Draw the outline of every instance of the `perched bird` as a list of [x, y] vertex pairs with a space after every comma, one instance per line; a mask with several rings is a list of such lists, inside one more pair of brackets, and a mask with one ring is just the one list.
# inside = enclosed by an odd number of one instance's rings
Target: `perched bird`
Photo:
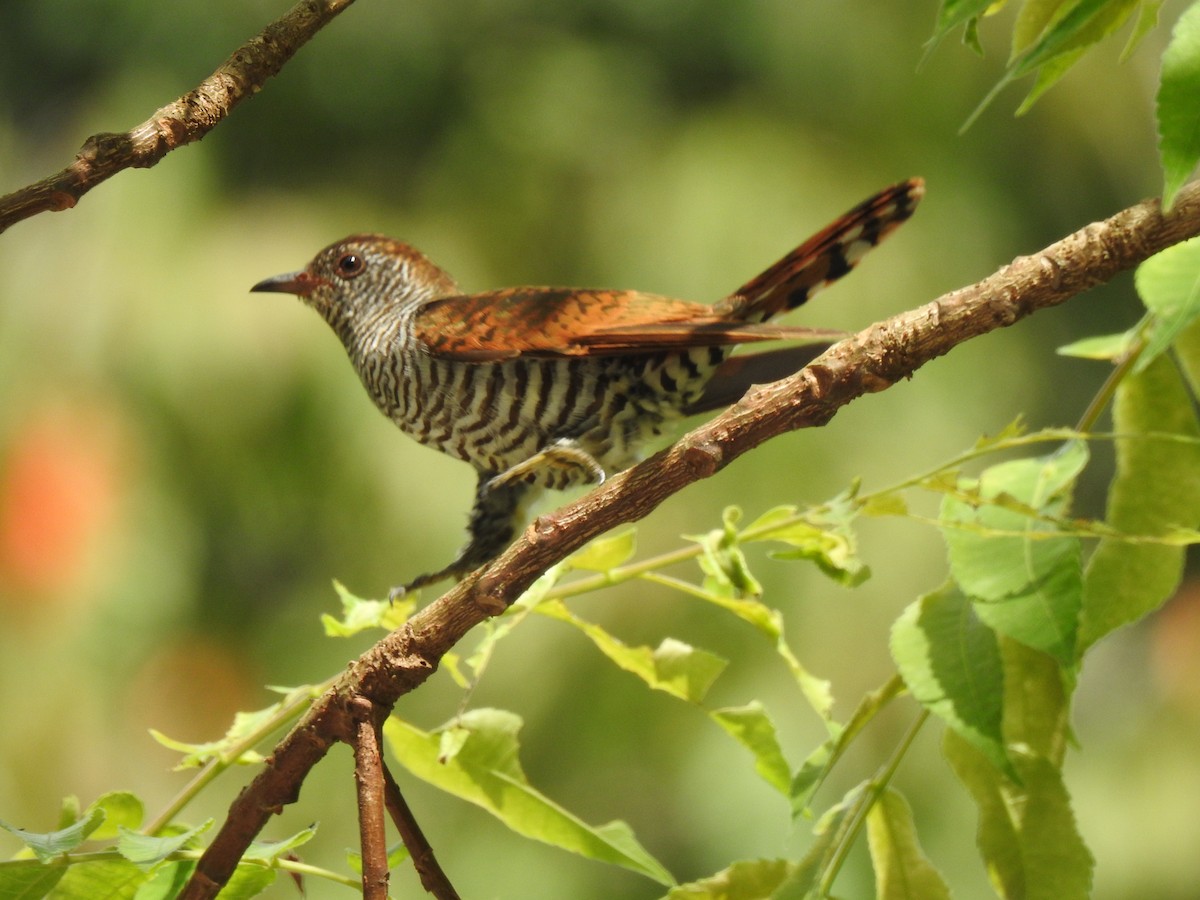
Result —
[[[888, 188], [858, 205], [743, 286], [711, 306], [634, 291], [523, 287], [463, 295], [452, 277], [411, 246], [380, 235], [352, 235], [324, 249], [303, 270], [259, 281], [251, 291], [294, 293], [321, 315], [338, 335], [373, 402], [388, 418], [417, 441], [470, 463], [479, 475], [466, 545], [447, 567], [412, 580], [396, 593], [466, 573], [500, 554], [523, 525], [525, 509], [538, 489], [600, 483], [608, 473], [630, 466], [647, 440], [660, 434], [666, 421], [730, 405], [753, 384], [774, 381], [798, 371], [840, 335], [833, 332], [771, 324], [766, 320], [805, 303], [816, 291], [850, 272], [861, 256], [909, 217], [923, 194], [923, 181], [914, 178]], [[802, 341], [805, 345], [730, 357], [736, 344], [772, 340]]]

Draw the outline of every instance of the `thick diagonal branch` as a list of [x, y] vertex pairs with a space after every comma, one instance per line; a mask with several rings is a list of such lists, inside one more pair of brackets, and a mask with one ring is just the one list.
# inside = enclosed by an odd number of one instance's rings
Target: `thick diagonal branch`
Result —
[[1170, 212], [1163, 213], [1157, 201], [1147, 201], [1083, 229], [1033, 255], [1019, 258], [980, 283], [949, 293], [924, 306], [877, 323], [835, 346], [796, 376], [752, 390], [742, 401], [654, 457], [612, 478], [584, 498], [538, 520], [494, 563], [464, 580], [361, 656], [279, 745], [261, 773], [241, 793], [183, 896], [191, 899], [211, 897], [228, 878], [250, 839], [282, 805], [293, 801], [306, 774], [338, 736], [342, 698], [363, 697], [386, 709], [426, 680], [446, 652], [476, 624], [507, 609], [541, 573], [604, 531], [645, 517], [665, 499], [695, 481], [710, 476], [747, 451], [786, 431], [826, 424], [840, 408], [864, 394], [883, 390], [962, 342], [1015, 322], [1040, 309], [1054, 306], [1133, 267], [1160, 250], [1200, 233], [1200, 182], [1184, 188]]
[[172, 150], [201, 139], [240, 102], [254, 93], [324, 26], [354, 0], [303, 0], [232, 54], [220, 67], [188, 93], [155, 112], [148, 120], [123, 133], [99, 133], [87, 139], [71, 164], [57, 173], [0, 198], [0, 233], [19, 221], [47, 211], [59, 211], [73, 207], [86, 192], [126, 168], [150, 168]]

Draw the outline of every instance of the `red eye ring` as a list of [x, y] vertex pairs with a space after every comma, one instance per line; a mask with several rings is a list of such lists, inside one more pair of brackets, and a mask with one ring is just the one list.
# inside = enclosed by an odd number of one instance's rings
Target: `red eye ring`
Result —
[[353, 278], [362, 272], [365, 267], [365, 261], [361, 255], [351, 252], [346, 252], [336, 262], [335, 267], [337, 274], [344, 278]]

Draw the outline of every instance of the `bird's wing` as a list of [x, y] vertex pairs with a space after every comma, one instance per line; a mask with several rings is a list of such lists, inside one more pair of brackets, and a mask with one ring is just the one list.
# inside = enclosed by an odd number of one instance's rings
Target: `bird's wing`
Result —
[[552, 288], [515, 288], [480, 294], [441, 298], [424, 304], [414, 320], [414, 336], [436, 357], [469, 361], [496, 361], [520, 357], [543, 358], [632, 354], [770, 340], [823, 341], [841, 333], [726, 320], [716, 315], [710, 306], [634, 291], [583, 290]]

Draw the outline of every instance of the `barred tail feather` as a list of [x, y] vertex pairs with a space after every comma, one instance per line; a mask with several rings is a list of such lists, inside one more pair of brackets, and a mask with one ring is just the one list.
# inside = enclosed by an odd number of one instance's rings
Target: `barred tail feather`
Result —
[[897, 227], [910, 217], [924, 193], [924, 181], [919, 178], [913, 178], [883, 190], [852, 209], [716, 305], [713, 310], [720, 316], [748, 322], [760, 322], [803, 304], [819, 290], [850, 272], [865, 253], [878, 244]]

